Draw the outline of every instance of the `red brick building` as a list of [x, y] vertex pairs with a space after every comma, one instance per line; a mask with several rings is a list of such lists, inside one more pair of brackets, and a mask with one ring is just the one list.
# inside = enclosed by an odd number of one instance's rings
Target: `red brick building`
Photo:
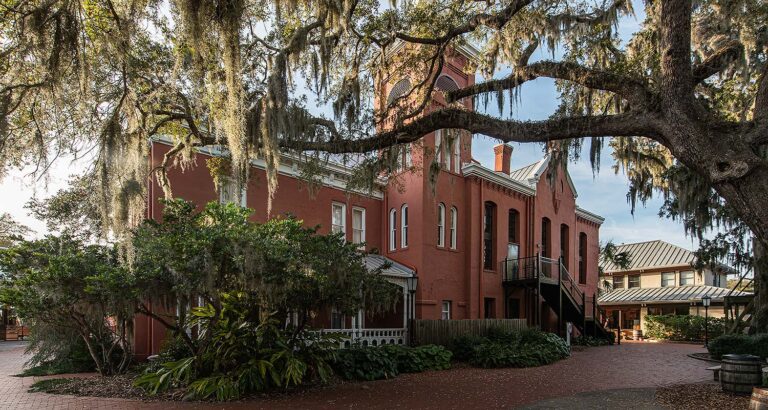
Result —
[[[371, 318], [361, 312], [356, 318], [339, 318], [332, 312], [318, 312], [317, 326], [355, 330], [380, 329], [366, 334], [384, 343], [403, 336], [407, 315], [420, 319], [527, 318], [530, 324], [557, 331], [568, 321], [587, 331], [596, 331], [593, 302], [598, 280], [599, 228], [604, 219], [576, 206], [577, 192], [566, 169], [551, 170], [548, 158], [512, 158], [512, 146], [496, 145], [494, 169], [486, 168], [472, 158], [472, 136], [461, 130], [441, 130], [402, 150], [403, 171], [389, 181], [381, 180], [373, 193], [352, 192], [345, 188], [350, 169], [330, 163], [323, 171], [321, 187], [312, 189], [299, 178], [298, 159], [285, 155], [279, 168], [279, 186], [272, 204], [271, 217], [291, 213], [310, 226], [320, 225], [320, 232], [342, 231], [350, 241], [364, 242], [367, 251], [378, 254], [367, 259], [372, 266], [386, 259], [396, 263], [385, 273], [404, 288], [402, 308], [384, 318]], [[263, 161], [253, 160], [249, 182], [242, 195], [225, 186], [218, 194], [204, 160], [220, 154], [215, 148], [199, 149], [194, 167], [168, 170], [174, 196], [202, 205], [212, 200], [237, 201], [254, 210], [255, 220], [267, 220], [267, 191]], [[474, 84], [474, 76], [462, 70], [474, 52], [467, 46], [450, 55], [436, 84], [437, 90], [450, 90]], [[160, 325], [139, 317], [136, 324], [136, 349], [139, 356], [156, 352], [164, 334]], [[410, 79], [380, 77], [381, 97], [376, 100], [377, 106], [389, 102], [410, 89]], [[155, 180], [150, 186], [149, 218], [160, 217], [162, 192]], [[152, 144], [152, 165], [161, 163], [170, 146], [160, 140]], [[435, 159], [442, 168], [435, 183], [430, 182], [429, 164]], [[414, 274], [419, 282], [411, 299], [405, 278]], [[437, 91], [434, 105], [445, 105], [441, 92]], [[471, 100], [462, 102], [468, 110], [473, 108]], [[511, 169], [511, 162], [528, 165]]]

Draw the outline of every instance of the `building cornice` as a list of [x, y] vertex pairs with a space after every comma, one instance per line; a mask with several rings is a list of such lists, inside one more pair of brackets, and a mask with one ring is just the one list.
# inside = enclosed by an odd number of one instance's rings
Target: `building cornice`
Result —
[[586, 220], [597, 224], [602, 225], [605, 220], [604, 218], [596, 214], [586, 210], [576, 205], [576, 215]]
[[489, 181], [523, 194], [532, 196], [535, 195], [535, 190], [517, 181], [475, 163], [468, 163], [463, 165], [462, 170], [463, 175], [467, 177], [472, 177], [472, 176]]

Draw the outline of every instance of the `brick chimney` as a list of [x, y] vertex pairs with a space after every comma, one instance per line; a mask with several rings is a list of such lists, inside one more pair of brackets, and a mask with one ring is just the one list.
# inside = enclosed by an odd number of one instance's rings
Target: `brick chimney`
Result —
[[494, 147], [495, 159], [495, 166], [494, 171], [509, 175], [510, 171], [510, 167], [511, 157], [513, 151], [513, 147], [505, 144], [499, 144]]

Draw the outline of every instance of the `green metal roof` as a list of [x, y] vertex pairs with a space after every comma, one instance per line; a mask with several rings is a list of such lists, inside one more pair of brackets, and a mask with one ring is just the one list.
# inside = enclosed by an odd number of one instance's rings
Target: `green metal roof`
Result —
[[[724, 296], [728, 295], [731, 290], [726, 288], [704, 285], [698, 286], [678, 286], [647, 288], [616, 289], [606, 293], [598, 297], [598, 302], [605, 305], [622, 304], [655, 303], [666, 303], [699, 301], [706, 295], [711, 297], [713, 301], [722, 301]], [[746, 296], [751, 294], [747, 292], [737, 291], [733, 291], [732, 296]]]
[[612, 262], [601, 258], [600, 262], [600, 266], [604, 272], [608, 273], [677, 266], [690, 265], [695, 261], [695, 257], [694, 253], [688, 250], [661, 240], [654, 240], [645, 242], [617, 245], [617, 252], [628, 252], [630, 260], [630, 265], [628, 269], [621, 269]]

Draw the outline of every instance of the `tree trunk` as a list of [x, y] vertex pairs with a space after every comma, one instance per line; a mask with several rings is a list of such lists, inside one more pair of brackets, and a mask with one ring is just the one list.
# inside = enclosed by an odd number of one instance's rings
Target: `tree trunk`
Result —
[[750, 333], [768, 333], [768, 254], [766, 254], [766, 242], [755, 239], [753, 247], [755, 260], [754, 269], [754, 284], [755, 296], [752, 319], [750, 325]]

